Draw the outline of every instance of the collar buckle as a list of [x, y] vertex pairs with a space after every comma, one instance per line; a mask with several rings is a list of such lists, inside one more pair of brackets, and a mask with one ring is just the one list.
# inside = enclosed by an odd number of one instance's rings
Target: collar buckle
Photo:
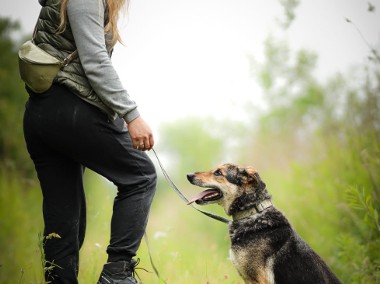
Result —
[[265, 200], [263, 201], [251, 208], [241, 212], [236, 213], [233, 217], [233, 219], [234, 221], [250, 217], [259, 213], [272, 206], [273, 206], [271, 200]]

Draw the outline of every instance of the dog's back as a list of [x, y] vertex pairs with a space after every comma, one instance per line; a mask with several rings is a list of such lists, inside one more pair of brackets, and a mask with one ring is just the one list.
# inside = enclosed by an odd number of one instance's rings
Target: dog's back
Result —
[[230, 226], [231, 248], [231, 259], [246, 283], [306, 284], [310, 283], [315, 284], [341, 283], [326, 264], [298, 235], [292, 228], [285, 216], [274, 207], [270, 207], [261, 213], [253, 216], [233, 221]]

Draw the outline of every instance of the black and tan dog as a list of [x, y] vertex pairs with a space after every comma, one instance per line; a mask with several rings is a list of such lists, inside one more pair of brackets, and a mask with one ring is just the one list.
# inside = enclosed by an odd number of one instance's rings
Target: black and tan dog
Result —
[[286, 217], [277, 209], [273, 205], [265, 184], [255, 170], [249, 167], [244, 168], [231, 164], [224, 164], [210, 171], [192, 173], [187, 175], [188, 180], [193, 184], [207, 189], [190, 201], [202, 205], [217, 203], [223, 207], [226, 214], [233, 218], [229, 226], [229, 232], [231, 240], [231, 247], [230, 256], [232, 261], [245, 283], [254, 284], [314, 284], [341, 283], [324, 261], [309, 247], [292, 228]]

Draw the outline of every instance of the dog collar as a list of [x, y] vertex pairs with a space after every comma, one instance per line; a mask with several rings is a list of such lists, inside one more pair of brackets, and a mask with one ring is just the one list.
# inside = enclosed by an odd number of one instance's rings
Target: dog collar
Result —
[[265, 200], [263, 201], [251, 208], [244, 211], [238, 212], [233, 215], [233, 221], [238, 220], [249, 217], [256, 214], [261, 212], [270, 207], [274, 205], [272, 203], [270, 200]]

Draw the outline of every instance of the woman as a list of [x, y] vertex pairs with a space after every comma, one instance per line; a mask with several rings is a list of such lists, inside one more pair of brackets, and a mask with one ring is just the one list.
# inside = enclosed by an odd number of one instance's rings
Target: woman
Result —
[[136, 262], [133, 258], [139, 246], [146, 227], [150, 207], [156, 187], [156, 173], [153, 164], [144, 151], [152, 149], [154, 141], [151, 129], [139, 114], [136, 103], [131, 98], [123, 87], [110, 59], [113, 46], [120, 39], [117, 27], [118, 13], [126, 0], [38, 0], [42, 6], [38, 21], [34, 40], [37, 45], [55, 57], [62, 59], [77, 49], [78, 57], [59, 72], [52, 87], [42, 94], [37, 94], [28, 89], [29, 97], [24, 116], [24, 134], [28, 150], [35, 166], [43, 194], [44, 240], [44, 249], [47, 268], [45, 278], [50, 283], [77, 283], [79, 250], [84, 240], [86, 219], [85, 199], [82, 176], [86, 167], [98, 173], [113, 182], [117, 187], [117, 195], [114, 201], [110, 242], [107, 248], [108, 260], [104, 266], [98, 283], [137, 283], [133, 275]]

